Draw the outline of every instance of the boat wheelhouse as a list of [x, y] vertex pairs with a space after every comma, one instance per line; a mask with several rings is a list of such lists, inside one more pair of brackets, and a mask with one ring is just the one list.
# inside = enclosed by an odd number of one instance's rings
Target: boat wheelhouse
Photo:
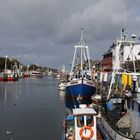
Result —
[[88, 107], [84, 104], [81, 104], [79, 108], [77, 108], [73, 109], [73, 114], [71, 115], [66, 116], [64, 123], [64, 135], [63, 140], [94, 140], [103, 140], [103, 138], [97, 129], [96, 121], [97, 115], [96, 111], [92, 108], [86, 108]]

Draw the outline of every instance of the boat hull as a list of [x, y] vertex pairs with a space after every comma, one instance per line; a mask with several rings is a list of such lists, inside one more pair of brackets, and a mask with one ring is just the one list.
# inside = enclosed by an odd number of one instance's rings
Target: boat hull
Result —
[[71, 82], [67, 84], [66, 89], [66, 95], [68, 96], [75, 97], [73, 98], [77, 97], [81, 97], [86, 98], [90, 97], [94, 94], [96, 90], [94, 85], [90, 83], [91, 84], [87, 84], [90, 82], [78, 81], [77, 83], [75, 82]]
[[7, 81], [7, 78], [1, 77], [0, 76], [0, 81]]
[[132, 138], [127, 138], [129, 137], [123, 136], [120, 132], [120, 134], [110, 126], [104, 117], [101, 117], [101, 120], [102, 124], [100, 128], [99, 127], [100, 131], [102, 127], [103, 128], [105, 132], [105, 135], [109, 137], [110, 139], [115, 140], [132, 140]]

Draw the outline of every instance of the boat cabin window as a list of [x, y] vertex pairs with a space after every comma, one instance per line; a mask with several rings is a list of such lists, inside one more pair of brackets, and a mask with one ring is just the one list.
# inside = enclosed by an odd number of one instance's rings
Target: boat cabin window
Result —
[[94, 124], [94, 119], [92, 115], [87, 115], [86, 119], [86, 123], [88, 127], [89, 125], [91, 128]]
[[77, 126], [79, 127], [83, 127], [84, 125], [84, 117], [82, 116], [77, 116]]

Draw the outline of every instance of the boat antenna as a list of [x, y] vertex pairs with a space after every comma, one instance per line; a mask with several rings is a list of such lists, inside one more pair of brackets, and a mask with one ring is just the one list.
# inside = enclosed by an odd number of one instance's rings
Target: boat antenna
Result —
[[83, 46], [85, 46], [84, 39], [84, 30], [85, 29], [81, 28], [81, 32], [80, 39], [79, 46], [82, 46], [80, 47], [81, 51], [81, 58], [80, 56], [81, 60], [80, 59], [81, 63], [80, 64], [82, 65], [80, 67], [82, 68], [80, 68], [82, 72], [83, 70], [83, 53], [84, 49], [83, 51]]
[[80, 38], [79, 45], [84, 46], [85, 46], [84, 39], [84, 28], [81, 28], [81, 33]]
[[121, 35], [121, 39], [122, 41], [126, 41], [127, 37], [127, 18], [125, 13], [125, 15], [124, 28], [122, 28]]
[[133, 42], [131, 44], [131, 48], [130, 53], [131, 51], [132, 60], [134, 68], [134, 72], [136, 73], [136, 67], [135, 63], [134, 56], [132, 53], [133, 48], [135, 44], [136, 39], [136, 35], [134, 34], [132, 34], [131, 37], [133, 40]]

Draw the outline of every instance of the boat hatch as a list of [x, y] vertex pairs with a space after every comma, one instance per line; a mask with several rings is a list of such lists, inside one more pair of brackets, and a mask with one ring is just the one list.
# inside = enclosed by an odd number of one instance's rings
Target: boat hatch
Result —
[[97, 114], [96, 111], [91, 108], [82, 109], [78, 108], [77, 109], [73, 109], [73, 114], [75, 115], [88, 114], [96, 115]]

